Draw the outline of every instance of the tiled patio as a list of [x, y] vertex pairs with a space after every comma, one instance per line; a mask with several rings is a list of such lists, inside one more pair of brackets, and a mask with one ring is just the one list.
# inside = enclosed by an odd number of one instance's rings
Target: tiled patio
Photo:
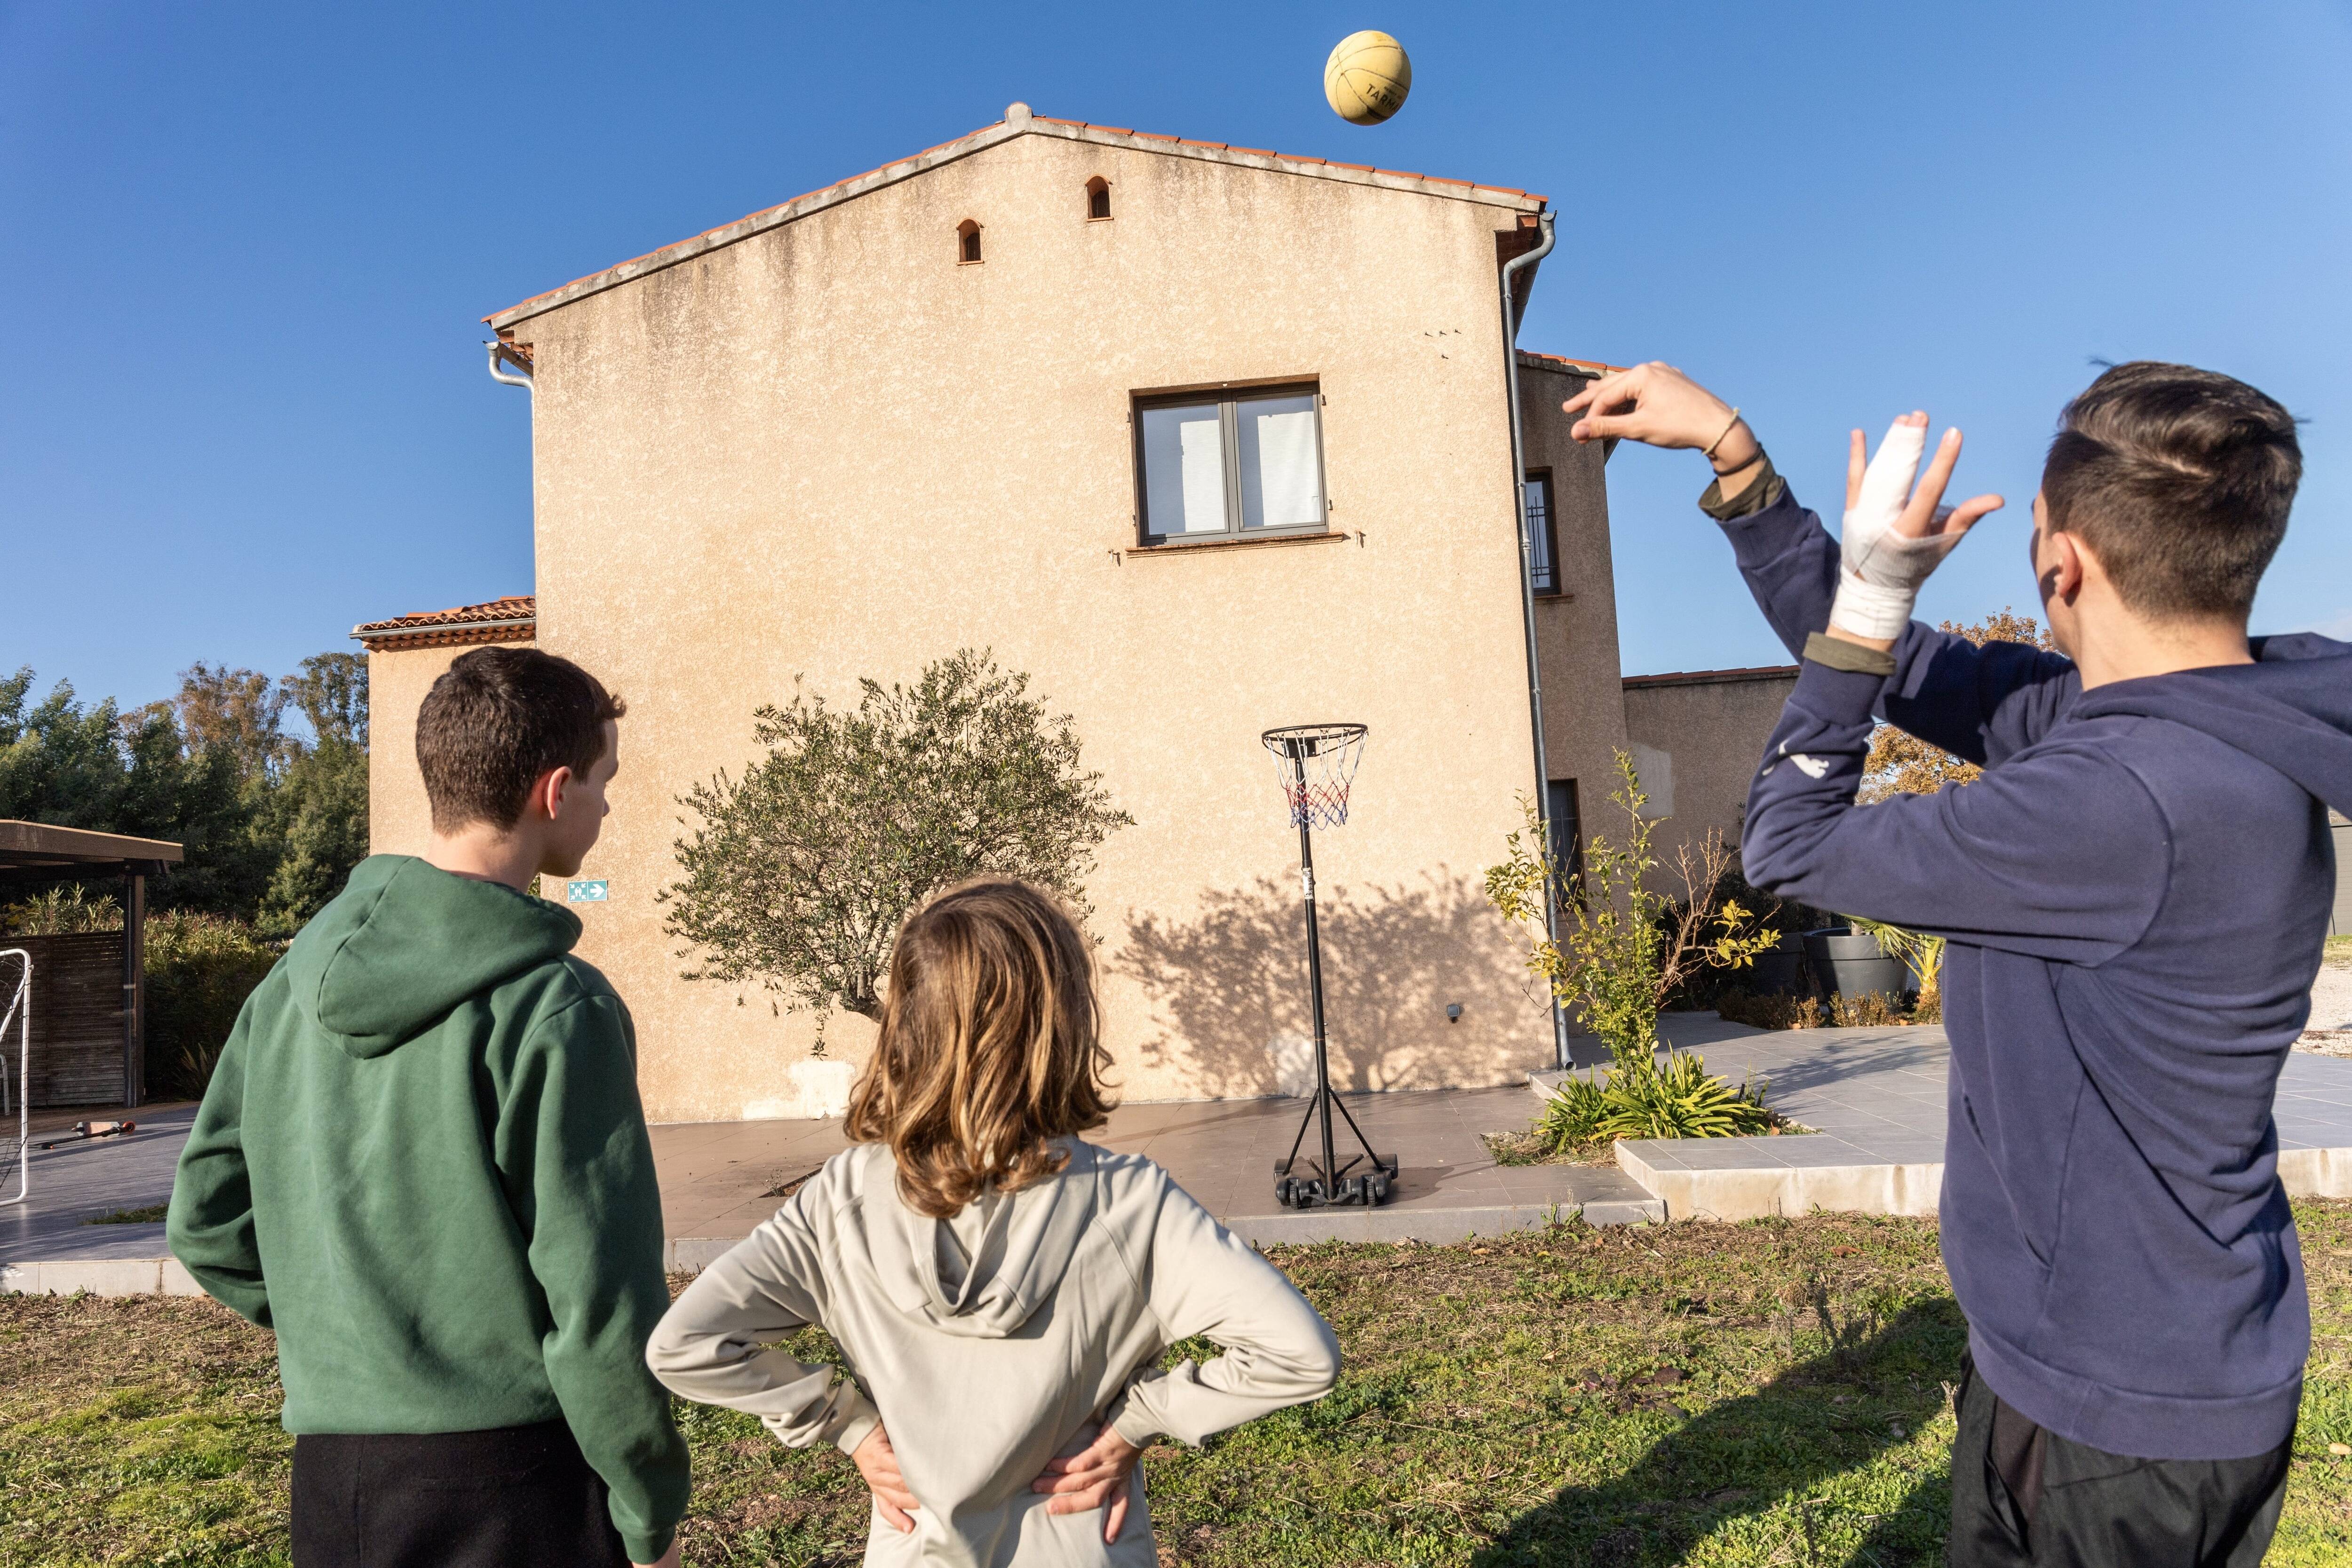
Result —
[[[1274, 1203], [1272, 1164], [1289, 1152], [1307, 1102], [1290, 1099], [1146, 1103], [1120, 1107], [1095, 1140], [1108, 1148], [1149, 1155], [1239, 1236], [1265, 1244], [1336, 1239], [1449, 1241], [1538, 1226], [1580, 1213], [1592, 1223], [1625, 1223], [1663, 1218], [1661, 1205], [1622, 1171], [1608, 1167], [1496, 1166], [1478, 1135], [1524, 1126], [1529, 1116], [1528, 1096], [1520, 1087], [1489, 1089], [1347, 1096], [1348, 1107], [1381, 1153], [1395, 1153], [1401, 1164], [1396, 1194], [1378, 1210], [1283, 1211]], [[776, 1207], [782, 1192], [843, 1146], [838, 1121], [670, 1125], [653, 1129], [673, 1262], [679, 1268], [699, 1268], [741, 1237]], [[1342, 1152], [1354, 1146], [1342, 1123], [1337, 1130]]]
[[[36, 1113], [27, 1202], [0, 1208], [0, 1290], [95, 1289], [107, 1294], [152, 1292], [160, 1289], [194, 1289], [165, 1252], [163, 1223], [87, 1225], [91, 1216], [162, 1204], [169, 1199], [176, 1161], [196, 1111], [193, 1103], [123, 1111], [89, 1110]], [[120, 1138], [70, 1142], [44, 1152], [38, 1142], [66, 1136], [74, 1120], [134, 1119], [138, 1131]], [[0, 1197], [14, 1197], [19, 1174], [13, 1158], [17, 1122], [12, 1115], [2, 1129], [8, 1155]]]
[[[1740, 1219], [1822, 1209], [1900, 1214], [1934, 1214], [1942, 1181], [1948, 1042], [1940, 1026], [1767, 1032], [1725, 1023], [1709, 1015], [1679, 1015], [1663, 1021], [1675, 1045], [1703, 1050], [1711, 1072], [1768, 1079], [1769, 1103], [1817, 1134], [1695, 1141], [1631, 1141], [1618, 1145], [1618, 1164], [1664, 1203], [1671, 1218]], [[2282, 1179], [2292, 1196], [2352, 1196], [2352, 1059], [2292, 1052], [2282, 1072], [2275, 1104]], [[1539, 1075], [1538, 1090], [1558, 1075]]]

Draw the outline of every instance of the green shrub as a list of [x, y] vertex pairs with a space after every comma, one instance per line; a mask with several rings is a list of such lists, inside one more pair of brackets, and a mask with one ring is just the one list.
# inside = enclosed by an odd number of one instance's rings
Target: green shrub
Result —
[[1603, 1074], [1597, 1068], [1591, 1078], [1566, 1077], [1536, 1123], [1537, 1135], [1553, 1152], [1561, 1153], [1619, 1139], [1728, 1137], [1769, 1132], [1780, 1120], [1764, 1104], [1765, 1083], [1743, 1083], [1735, 1089], [1723, 1077], [1707, 1073], [1698, 1055], [1671, 1050], [1664, 1066], [1622, 1063]]
[[175, 911], [151, 918], [144, 928], [147, 984], [146, 1077], [149, 1093], [164, 1098], [200, 1098], [247, 996], [269, 973], [284, 945], [265, 941], [245, 923], [223, 916]]
[[1527, 966], [1609, 1049], [1622, 1069], [1635, 1070], [1648, 1064], [1659, 1042], [1657, 1016], [1664, 1005], [1696, 974], [1708, 969], [1743, 970], [1779, 940], [1776, 933], [1759, 930], [1742, 904], [1716, 899], [1730, 869], [1730, 856], [1718, 830], [1678, 847], [1675, 865], [1685, 896], [1677, 902], [1650, 884], [1662, 863], [1651, 847], [1655, 826], [1630, 753], [1614, 752], [1620, 785], [1609, 797], [1628, 821], [1621, 843], [1595, 832], [1581, 850], [1581, 870], [1573, 870], [1550, 850], [1552, 826], [1523, 795], [1524, 827], [1506, 837], [1507, 858], [1484, 872], [1487, 900], [1505, 919], [1529, 928], [1546, 927], [1548, 911], [1557, 911], [1558, 934], [1533, 934]]
[[121, 930], [123, 919], [121, 906], [111, 895], [89, 896], [86, 888], [79, 883], [50, 888], [17, 902], [0, 906], [0, 936], [39, 936], [89, 933]]
[[1609, 1104], [1597, 1070], [1591, 1079], [1579, 1078], [1571, 1071], [1554, 1092], [1536, 1122], [1536, 1132], [1551, 1152], [1564, 1153], [1601, 1142], [1600, 1129], [1609, 1113]]

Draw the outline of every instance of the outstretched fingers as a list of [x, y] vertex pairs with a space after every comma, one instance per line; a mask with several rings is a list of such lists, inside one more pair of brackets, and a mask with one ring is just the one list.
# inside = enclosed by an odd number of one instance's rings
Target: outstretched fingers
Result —
[[1936, 514], [1957, 462], [1962, 444], [1961, 433], [1955, 427], [1946, 430], [1928, 463], [1926, 472], [1896, 521], [1896, 531], [1909, 537], [1924, 537], [1935, 531]]
[[1851, 431], [1844, 507], [1851, 511], [1858, 502], [1867, 463], [1866, 438], [1863, 429], [1857, 428]]
[[1950, 508], [1941, 504], [1964, 444], [1962, 433], [1954, 426], [1945, 432], [1925, 474], [1896, 522], [1895, 533], [1911, 539], [1938, 538], [1954, 543], [1981, 518], [2002, 507], [2006, 502], [1998, 493], [1979, 495]]
[[1586, 441], [1623, 434], [1628, 418], [1638, 409], [1651, 367], [1645, 364], [1606, 375], [1561, 405], [1564, 412], [1572, 414], [1583, 411], [1585, 416], [1572, 426], [1570, 433], [1574, 440]]
[[1998, 494], [1988, 493], [1972, 498], [1942, 513], [1940, 534], [1956, 539], [1971, 528], [1985, 516], [2006, 506], [2004, 498]]

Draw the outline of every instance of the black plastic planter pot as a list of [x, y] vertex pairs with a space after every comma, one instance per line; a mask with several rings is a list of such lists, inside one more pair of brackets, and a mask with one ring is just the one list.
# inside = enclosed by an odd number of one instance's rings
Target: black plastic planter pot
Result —
[[1755, 956], [1744, 978], [1747, 990], [1753, 995], [1802, 995], [1809, 992], [1804, 973], [1805, 938], [1797, 932], [1783, 935], [1774, 948]]
[[1895, 996], [1916, 992], [1917, 983], [1903, 962], [1885, 955], [1874, 935], [1853, 931], [1851, 927], [1832, 927], [1810, 932], [1804, 937], [1817, 994], [1825, 999], [1832, 993], [1851, 998], [1874, 993]]

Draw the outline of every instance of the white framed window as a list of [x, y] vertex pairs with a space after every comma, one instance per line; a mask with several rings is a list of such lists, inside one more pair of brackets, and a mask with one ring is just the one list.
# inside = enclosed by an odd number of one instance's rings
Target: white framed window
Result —
[[1319, 427], [1320, 393], [1312, 384], [1204, 393], [1138, 395], [1134, 407], [1139, 531], [1145, 544], [1327, 530], [1328, 521]]

